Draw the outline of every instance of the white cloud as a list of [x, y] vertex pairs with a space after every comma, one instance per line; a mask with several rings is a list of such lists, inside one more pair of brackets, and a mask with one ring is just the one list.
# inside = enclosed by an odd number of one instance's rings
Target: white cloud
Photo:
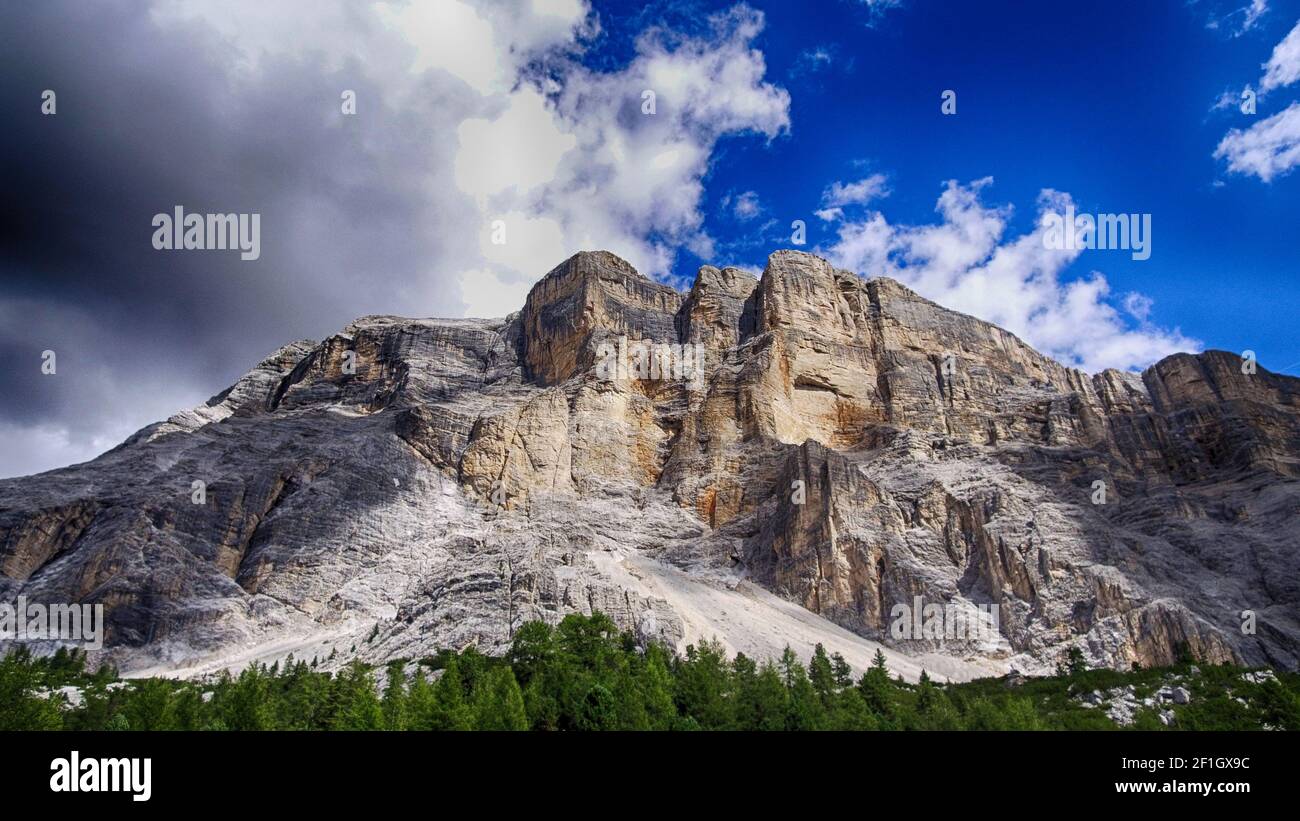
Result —
[[[1049, 356], [1091, 372], [1110, 367], [1133, 370], [1176, 351], [1200, 349], [1199, 343], [1174, 330], [1157, 328], [1138, 316], [1138, 327], [1131, 327], [1108, 301], [1109, 283], [1099, 271], [1067, 282], [1059, 276], [1082, 252], [1049, 249], [1043, 240], [1041, 222], [1029, 233], [1012, 238], [1005, 237], [1012, 208], [984, 206], [979, 195], [993, 181], [989, 177], [964, 186], [949, 180], [937, 203], [940, 223], [916, 226], [891, 225], [881, 212], [871, 212], [862, 220], [840, 224], [837, 242], [823, 251], [833, 263], [869, 276], [886, 275], [900, 280], [928, 298], [1006, 328]], [[1072, 202], [1067, 195], [1046, 189], [1039, 197], [1039, 212], [1061, 211]], [[1144, 296], [1130, 294], [1124, 302], [1133, 309], [1151, 306]]]
[[824, 209], [836, 209], [846, 205], [857, 204], [866, 204], [872, 200], [887, 197], [890, 192], [887, 186], [885, 175], [877, 173], [855, 182], [846, 183], [839, 181], [833, 182], [823, 193], [821, 203]]
[[[715, 145], [723, 136], [747, 133], [773, 139], [789, 128], [789, 94], [764, 80], [765, 58], [751, 44], [763, 26], [763, 15], [743, 5], [711, 18], [708, 36], [686, 37], [661, 29], [650, 29], [637, 39], [632, 63], [618, 72], [597, 72], [573, 63], [557, 79], [556, 112], [578, 145], [561, 160], [554, 181], [532, 196], [518, 200], [520, 210], [546, 213], [563, 227], [566, 252], [602, 247], [624, 256], [645, 274], [666, 274], [678, 246], [708, 254], [713, 242], [702, 229], [703, 180]], [[643, 91], [654, 91], [655, 113], [643, 113]], [[751, 204], [738, 200], [738, 216], [744, 216]]]
[[1274, 178], [1284, 175], [1300, 164], [1300, 102], [1295, 102], [1283, 111], [1259, 122], [1247, 129], [1231, 129], [1215, 149], [1214, 158], [1227, 160], [1229, 170], [1236, 173], [1254, 175], [1265, 182], [1271, 182]]
[[1283, 40], [1276, 45], [1268, 62], [1264, 64], [1265, 73], [1260, 82], [1261, 91], [1265, 92], [1288, 85], [1300, 79], [1300, 21]]
[[1230, 109], [1240, 109], [1246, 99], [1245, 93], [1252, 90], [1249, 85], [1240, 91], [1230, 90], [1225, 90], [1211, 107], [1211, 111], [1218, 111]]
[[494, 270], [485, 268], [463, 272], [461, 276], [462, 294], [467, 316], [485, 318], [505, 317], [521, 308], [532, 283], [524, 281], [503, 281]]
[[[1253, 29], [1261, 18], [1269, 9], [1268, 0], [1250, 0], [1248, 5], [1234, 9], [1220, 16], [1211, 15], [1207, 20], [1205, 25], [1207, 29], [1214, 30], [1224, 29], [1229, 32], [1232, 37], [1238, 37]], [[1235, 26], [1228, 25], [1236, 16], [1241, 18], [1240, 24]], [[1196, 1], [1190, 0], [1189, 5]]]
[[416, 55], [408, 70], [417, 74], [430, 69], [441, 69], [464, 81], [481, 94], [503, 93], [512, 89], [520, 68], [536, 53], [572, 44], [583, 29], [589, 10], [586, 3], [575, 0], [523, 3], [472, 3], [461, 0], [436, 0], [438, 2], [378, 3], [375, 8], [381, 20], [415, 49]]
[[418, 51], [409, 71], [419, 73], [429, 69], [441, 69], [464, 81], [482, 95], [503, 89], [510, 80], [506, 67], [498, 61], [498, 45], [493, 28], [472, 6], [459, 0], [443, 0], [435, 3], [415, 3], [408, 5], [378, 4], [380, 18], [395, 31], [400, 32]]
[[[491, 222], [485, 223], [480, 233], [479, 247], [484, 260], [524, 278], [529, 285], [538, 275], [535, 270], [539, 264], [548, 270], [564, 258], [564, 241], [562, 229], [557, 221], [547, 216], [533, 216], [517, 210], [494, 216]], [[499, 220], [505, 242], [498, 244], [493, 243], [494, 227]], [[522, 300], [514, 308], [522, 307]]]
[[480, 197], [498, 193], [514, 186], [522, 193], [554, 180], [557, 167], [563, 155], [576, 146], [576, 137], [562, 130], [562, 126], [548, 106], [544, 97], [534, 88], [526, 86], [509, 96], [506, 110], [494, 120], [475, 118], [464, 120], [457, 129], [459, 149], [455, 161], [455, 180], [462, 191]]
[[[231, 54], [231, 71], [257, 72], [272, 58], [311, 58], [364, 73], [383, 99], [360, 98], [361, 111], [401, 112], [409, 126], [426, 133], [433, 159], [420, 182], [427, 189], [429, 227], [440, 237], [441, 255], [428, 261], [429, 278], [458, 277], [466, 310], [476, 313], [491, 305], [501, 315], [506, 294], [521, 301], [526, 286], [572, 252], [603, 247], [625, 257], [647, 275], [666, 274], [678, 248], [711, 255], [714, 245], [702, 226], [703, 180], [716, 143], [727, 135], [752, 134], [771, 140], [789, 128], [789, 93], [765, 80], [765, 58], [752, 44], [764, 25], [764, 15], [742, 4], [708, 18], [704, 33], [688, 36], [656, 26], [640, 33], [630, 63], [616, 71], [593, 71], [572, 58], [600, 27], [586, 0], [443, 0], [434, 3], [380, 2], [363, 7], [339, 0], [305, 4], [240, 0], [179, 0], [163, 4], [154, 16], [165, 25], [201, 23], [214, 31]], [[507, 244], [498, 247], [484, 240], [494, 219], [507, 220]], [[428, 289], [407, 281], [392, 285], [410, 303]], [[735, 215], [748, 218], [757, 199], [737, 201]], [[642, 114], [642, 93], [655, 92], [655, 113]]]
[[1136, 292], [1130, 292], [1124, 296], [1123, 302], [1124, 310], [1139, 321], [1144, 322], [1148, 319], [1154, 302], [1151, 298]]
[[724, 199], [724, 206], [729, 203], [734, 217], [743, 221], [747, 221], [755, 218], [761, 213], [762, 209], [757, 193], [751, 190], [743, 192], [735, 197]]
[[1242, 24], [1236, 33], [1239, 35], [1253, 29], [1258, 21], [1269, 9], [1267, 0], [1251, 0], [1250, 4], [1242, 9], [1243, 20]]

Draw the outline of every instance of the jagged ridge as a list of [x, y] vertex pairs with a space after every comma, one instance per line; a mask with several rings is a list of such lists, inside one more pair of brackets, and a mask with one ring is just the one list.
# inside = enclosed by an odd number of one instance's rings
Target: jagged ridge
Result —
[[[145, 429], [109, 454], [84, 465], [0, 484], [0, 596], [99, 602], [109, 607], [109, 643], [126, 662], [180, 665], [204, 654], [219, 661], [252, 647], [308, 646], [382, 626], [356, 653], [376, 659], [469, 642], [499, 646], [522, 621], [599, 608], [647, 638], [684, 642], [714, 630], [745, 651], [780, 649], [782, 628], [750, 631], [698, 603], [767, 601], [755, 583], [862, 637], [887, 642], [890, 607], [918, 596], [955, 606], [993, 605], [1002, 616], [999, 645], [922, 641], [897, 647], [935, 668], [948, 655], [954, 677], [987, 665], [1045, 667], [1073, 642], [1108, 665], [1168, 662], [1181, 645], [1202, 657], [1294, 667], [1300, 654], [1295, 524], [1300, 512], [1300, 380], [1270, 373], [1242, 374], [1238, 357], [1221, 352], [1168, 357], [1139, 375], [1108, 371], [1092, 376], [1061, 366], [994, 325], [941, 308], [888, 278], [863, 279], [806, 253], [773, 253], [761, 280], [736, 269], [703, 267], [688, 295], [649, 280], [611, 253], [578, 253], [538, 281], [521, 312], [504, 320], [421, 320], [366, 316], [325, 342], [289, 344], [204, 406]], [[594, 372], [599, 345], [619, 337], [704, 346], [707, 378], [702, 391], [675, 380], [610, 382]], [[1241, 610], [1256, 611], [1260, 631], [1247, 637], [1239, 630]], [[207, 481], [208, 504], [190, 504], [194, 480]], [[769, 602], [762, 611], [788, 626], [791, 615]], [[1108, 504], [1090, 503], [1096, 480], [1107, 486]], [[850, 642], [825, 621], [811, 633]], [[807, 500], [794, 505], [790, 487], [801, 480]]]

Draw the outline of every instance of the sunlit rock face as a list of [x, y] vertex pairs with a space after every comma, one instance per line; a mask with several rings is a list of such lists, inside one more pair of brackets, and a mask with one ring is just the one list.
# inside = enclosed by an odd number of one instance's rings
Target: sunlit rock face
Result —
[[[0, 598], [104, 604], [106, 655], [126, 669], [198, 670], [287, 654], [378, 661], [471, 644], [498, 651], [524, 621], [602, 610], [639, 638], [680, 645], [714, 636], [751, 655], [777, 655], [785, 644], [822, 641], [855, 663], [883, 644], [894, 667], [910, 677], [924, 667], [956, 679], [1007, 669], [1047, 670], [1073, 645], [1099, 665], [1168, 663], [1179, 653], [1295, 668], [1300, 656], [1300, 380], [1243, 367], [1239, 357], [1221, 352], [1170, 356], [1140, 374], [1107, 371], [1091, 376], [1043, 357], [1007, 331], [927, 301], [892, 279], [863, 279], [803, 252], [773, 253], [760, 279], [738, 269], [703, 267], [687, 295], [648, 279], [609, 252], [578, 253], [538, 281], [519, 314], [500, 320], [364, 317], [325, 341], [287, 344], [205, 405], [151, 426], [93, 462], [0, 483]], [[919, 601], [957, 612], [997, 612], [994, 636], [896, 636], [897, 607]], [[618, 347], [653, 351], [699, 350], [698, 374], [601, 368]]]

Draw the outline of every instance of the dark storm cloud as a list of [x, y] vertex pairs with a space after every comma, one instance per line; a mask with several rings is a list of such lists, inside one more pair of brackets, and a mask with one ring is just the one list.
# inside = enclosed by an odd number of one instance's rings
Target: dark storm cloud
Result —
[[[319, 56], [265, 58], [254, 68], [233, 68], [234, 52], [210, 29], [155, 25], [147, 3], [6, 3], [0, 11], [0, 180], [0, 427], [11, 437], [28, 428], [61, 431], [82, 445], [116, 436], [213, 395], [278, 346], [300, 337], [322, 338], [360, 314], [459, 315], [461, 306], [455, 281], [436, 279], [429, 268], [467, 233], [454, 227], [461, 215], [428, 192], [437, 169], [448, 167], [455, 140], [429, 131], [443, 111], [464, 109], [464, 87], [430, 85], [398, 107], [384, 104], [386, 89], [348, 61], [328, 68]], [[151, 218], [180, 204], [189, 212], [260, 213], [261, 256], [244, 262], [237, 251], [157, 251], [151, 247]], [[28, 472], [40, 457], [0, 451], [0, 477]], [[343, 117], [339, 108], [342, 89], [357, 90], [358, 116]], [[57, 376], [41, 375], [41, 352], [49, 348], [58, 354]], [[45, 116], [39, 111], [44, 88], [57, 92], [57, 115]]]

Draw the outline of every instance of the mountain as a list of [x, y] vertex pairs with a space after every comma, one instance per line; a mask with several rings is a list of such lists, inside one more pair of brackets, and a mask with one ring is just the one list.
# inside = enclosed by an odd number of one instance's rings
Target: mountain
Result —
[[[191, 672], [292, 653], [323, 660], [413, 658], [443, 647], [499, 650], [523, 622], [601, 610], [639, 638], [681, 645], [716, 636], [731, 650], [762, 657], [821, 642], [861, 669], [882, 644], [893, 670], [913, 679], [922, 668], [949, 678], [1049, 669], [1075, 646], [1095, 665], [1167, 664], [1179, 655], [1296, 668], [1300, 651], [1300, 380], [1249, 367], [1229, 352], [1171, 355], [1140, 374], [1110, 370], [1091, 376], [1048, 359], [1003, 329], [935, 305], [889, 278], [863, 279], [804, 252], [777, 251], [759, 280], [739, 269], [703, 267], [688, 294], [650, 280], [609, 252], [578, 253], [538, 281], [520, 312], [502, 320], [363, 317], [323, 342], [297, 341], [282, 347], [205, 405], [146, 428], [93, 462], [0, 483], [0, 600], [102, 603], [107, 611], [106, 657], [128, 670]], [[919, 604], [997, 616], [995, 635], [897, 638], [895, 607]], [[637, 341], [652, 342], [665, 372], [637, 373]]]

